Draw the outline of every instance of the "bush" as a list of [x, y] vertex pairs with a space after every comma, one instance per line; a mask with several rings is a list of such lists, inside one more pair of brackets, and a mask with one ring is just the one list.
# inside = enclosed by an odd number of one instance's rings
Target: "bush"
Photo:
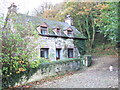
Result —
[[5, 86], [3, 85], [8, 85], [8, 81], [9, 77], [13, 76], [18, 73], [26, 71], [26, 68], [30, 66], [29, 65], [28, 59], [32, 58], [31, 57], [31, 56], [28, 51], [26, 47], [27, 47], [27, 42], [21, 37], [19, 33], [14, 33], [10, 30], [5, 30], [2, 35], [2, 51], [1, 55], [2, 57], [0, 61], [2, 64], [2, 72], [3, 78], [2, 76], [3, 87]]
[[[29, 67], [30, 69], [30, 64], [29, 59], [30, 61], [35, 54], [36, 54], [33, 50], [36, 45], [32, 43], [32, 47], [28, 47], [30, 48], [27, 47], [31, 45], [31, 42], [28, 40], [30, 39], [25, 37], [30, 37], [32, 36], [28, 36], [32, 34], [27, 34], [27, 35], [23, 37], [24, 32], [23, 31], [25, 30], [19, 31], [19, 29], [18, 28], [20, 28], [24, 26], [20, 25], [22, 26], [19, 25], [19, 27], [14, 24], [14, 26], [18, 29], [14, 28], [14, 30], [12, 30], [7, 24], [6, 26], [3, 30], [2, 35], [2, 53], [0, 53], [2, 58], [0, 58], [0, 63], [2, 63], [2, 83], [3, 81], [2, 86], [4, 88], [9, 87], [9, 84], [11, 87], [11, 83], [13, 87], [15, 83], [15, 82], [19, 81], [19, 79], [22, 75], [22, 73], [24, 73]], [[30, 31], [30, 33], [34, 32], [36, 31]], [[16, 80], [13, 80], [13, 78], [16, 78]], [[31, 26], [29, 25], [28, 25], [29, 27]], [[18, 76], [19, 78], [17, 78]], [[26, 28], [27, 30], [27, 27]]]
[[44, 59], [46, 58], [38, 58], [34, 61], [31, 61], [30, 64], [30, 68], [35, 68], [39, 66], [40, 64], [49, 63], [52, 61], [48, 60]]

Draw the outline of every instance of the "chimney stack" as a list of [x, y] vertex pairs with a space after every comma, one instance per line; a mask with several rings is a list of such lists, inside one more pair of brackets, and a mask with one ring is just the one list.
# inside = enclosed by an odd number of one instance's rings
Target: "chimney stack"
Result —
[[70, 26], [73, 25], [73, 21], [70, 15], [66, 15], [66, 17], [65, 22], [69, 24]]
[[10, 13], [15, 12], [13, 13], [17, 13], [17, 7], [14, 2], [13, 2], [9, 8], [8, 6], [8, 12]]

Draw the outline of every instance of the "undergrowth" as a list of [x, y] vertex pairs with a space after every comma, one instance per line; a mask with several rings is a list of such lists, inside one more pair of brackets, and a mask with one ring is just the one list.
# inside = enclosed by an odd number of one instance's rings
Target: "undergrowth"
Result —
[[103, 45], [99, 45], [92, 50], [92, 55], [95, 56], [102, 56], [115, 55], [115, 56], [118, 55], [118, 51], [115, 43], [114, 44], [112, 43], [108, 43], [110, 44]]

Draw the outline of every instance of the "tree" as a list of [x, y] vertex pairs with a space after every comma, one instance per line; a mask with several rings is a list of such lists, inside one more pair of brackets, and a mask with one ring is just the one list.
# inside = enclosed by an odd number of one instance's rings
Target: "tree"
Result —
[[66, 2], [64, 5], [64, 7], [61, 12], [58, 13], [56, 17], [58, 17], [59, 20], [63, 21], [65, 19], [65, 15], [70, 14], [73, 18], [74, 22], [74, 26], [85, 36], [89, 39], [87, 40], [86, 44], [87, 42], [87, 47], [89, 47], [88, 52], [89, 54], [91, 51], [93, 46], [94, 40], [95, 35], [97, 27], [96, 28], [96, 23], [95, 18], [96, 20], [96, 14], [98, 13], [96, 9], [95, 10], [95, 6], [98, 4], [94, 3], [89, 3], [73, 2]]
[[101, 7], [100, 9], [101, 13], [98, 17], [97, 25], [99, 28], [101, 33], [103, 33], [105, 37], [106, 37], [113, 42], [116, 41], [118, 28], [118, 16], [117, 11], [119, 7], [118, 8], [118, 3], [116, 2], [111, 2], [107, 3], [101, 4], [100, 3]]
[[[30, 42], [30, 37], [37, 35], [35, 32], [35, 30], [33, 31], [34, 26], [31, 22], [27, 23], [16, 23], [14, 22], [18, 20], [15, 18], [20, 16], [16, 14], [18, 13], [8, 12], [6, 18], [5, 17], [5, 22], [1, 22], [3, 23], [1, 30], [2, 28], [2, 52], [0, 52], [1, 57], [0, 58], [0, 62], [2, 65], [2, 83], [3, 81], [2, 86], [4, 88], [9, 87], [9, 85], [14, 85], [16, 83], [13, 79], [13, 77], [17, 78], [17, 74], [22, 73], [27, 70], [27, 69], [30, 68], [30, 64], [31, 65], [29, 61], [29, 60], [33, 59], [32, 58], [36, 53], [33, 51], [35, 46], [37, 45], [32, 43], [34, 42]], [[31, 45], [32, 45], [31, 47], [27, 47]], [[25, 31], [28, 30], [29, 30], [29, 32]], [[19, 78], [16, 79], [18, 80], [21, 78], [17, 79]], [[31, 32], [30, 30], [31, 28]]]
[[[51, 8], [51, 10], [47, 10], [42, 14], [45, 15], [45, 18], [50, 19], [58, 20], [60, 21], [64, 21], [67, 14], [70, 14], [73, 19], [74, 23], [74, 25], [83, 35], [87, 37], [87, 39], [86, 43], [87, 47], [89, 47], [87, 51], [89, 52], [87, 53], [91, 53], [92, 48], [93, 49], [95, 37], [96, 36], [96, 32], [100, 32], [100, 34], [103, 34], [105, 38], [106, 38], [110, 41], [116, 41], [116, 37], [118, 21], [117, 16], [117, 3], [113, 3], [101, 2], [76, 2], [73, 0], [71, 1], [63, 2], [60, 7], [56, 10], [56, 8]], [[55, 9], [56, 11], [53, 13], [52, 13]], [[51, 18], [49, 17], [53, 15], [53, 17]]]
[[56, 18], [57, 13], [58, 13], [61, 8], [62, 5], [61, 4], [53, 5], [49, 3], [46, 2], [44, 3], [38, 7], [38, 8], [33, 11], [33, 13], [36, 13], [35, 16], [41, 16], [47, 19], [50, 19], [55, 20]]

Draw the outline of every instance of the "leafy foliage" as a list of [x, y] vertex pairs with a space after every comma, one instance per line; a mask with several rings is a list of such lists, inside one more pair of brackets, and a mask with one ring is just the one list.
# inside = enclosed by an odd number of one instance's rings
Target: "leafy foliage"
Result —
[[103, 33], [106, 38], [107, 36], [109, 40], [116, 41], [118, 28], [118, 16], [117, 12], [118, 8], [118, 3], [116, 2], [112, 2], [108, 3], [100, 4], [100, 6], [101, 4], [103, 9], [100, 9], [101, 14], [100, 14], [98, 18], [97, 25], [99, 28], [101, 33]]
[[[73, 0], [74, 1], [69, 1], [62, 3], [64, 4], [59, 4], [62, 6], [56, 9], [58, 10], [53, 18], [60, 21], [64, 21], [67, 14], [70, 14], [73, 19], [74, 23], [74, 25], [83, 35], [87, 37], [87, 39], [86, 46], [90, 48], [87, 49], [87, 53], [91, 53], [94, 45], [95, 43], [95, 37], [98, 32], [104, 35], [105, 38], [107, 38], [107, 40], [113, 42], [113, 43], [116, 42], [117, 35], [118, 31], [118, 16], [117, 12], [118, 8], [118, 3], [116, 2], [85, 2], [76, 2]], [[57, 8], [55, 8], [50, 9], [53, 10]], [[48, 11], [48, 16], [50, 15]], [[49, 17], [48, 19], [50, 19]]]
[[[70, 14], [73, 18], [74, 22], [74, 26], [86, 37], [87, 37], [87, 39], [86, 46], [89, 47], [87, 51], [87, 53], [90, 53], [93, 46], [94, 40], [95, 35], [97, 27], [95, 25], [95, 20], [93, 19], [97, 18], [94, 16], [98, 13], [94, 13], [96, 12], [94, 11], [96, 3], [84, 3], [78, 2], [80, 3], [76, 2], [66, 2], [64, 12], [65, 10], [67, 11], [63, 14], [62, 15]], [[75, 8], [78, 7], [80, 8]]]
[[[9, 14], [9, 19], [14, 21], [10, 21], [6, 20], [6, 24], [4, 28], [2, 28], [2, 52], [1, 54], [2, 58], [0, 58], [0, 62], [2, 65], [2, 83], [3, 81], [2, 86], [4, 88], [6, 88], [10, 86], [14, 86], [16, 82], [19, 82], [22, 76], [26, 73], [25, 71], [30, 69], [28, 68], [32, 68], [36, 67], [36, 66], [32, 64], [34, 64], [33, 62], [29, 62], [29, 60], [34, 60], [33, 56], [37, 55], [36, 54], [36, 50], [35, 48], [37, 44], [32, 42], [31, 39], [31, 38], [33, 39], [37, 37], [36, 31], [32, 28], [35, 28], [33, 24], [31, 22], [27, 23], [16, 23], [17, 19], [14, 18], [18, 16], [16, 16], [12, 14], [10, 16]], [[36, 60], [42, 61], [39, 63], [43, 62], [40, 58], [35, 58], [35, 60]], [[45, 61], [47, 60], [43, 60]], [[36, 61], [38, 62], [38, 63], [40, 62]], [[32, 67], [33, 65], [34, 67]], [[35, 64], [37, 65], [36, 63]], [[14, 78], [16, 79], [13, 79]]]
[[74, 43], [78, 49], [80, 54], [83, 55], [86, 53], [86, 48], [85, 41], [83, 40], [74, 40]]
[[[2, 54], [1, 62], [2, 64], [2, 76], [3, 74], [2, 83], [3, 81], [2, 87], [5, 88], [10, 87], [8, 86], [13, 86], [23, 78], [21, 78], [24, 74], [29, 80], [29, 76], [27, 76], [30, 69], [33, 69], [39, 66], [39, 64], [45, 63], [46, 62], [50, 62], [47, 60], [39, 58], [35, 58], [35, 61], [30, 61], [32, 62], [28, 61], [34, 58], [31, 58], [35, 55], [35, 51], [34, 53], [33, 50], [34, 46], [31, 48], [26, 47], [30, 44], [30, 42], [25, 40], [25, 38], [21, 37], [20, 33], [14, 33], [10, 30], [7, 30], [3, 32], [3, 40], [2, 51], [3, 49]], [[29, 72], [33, 74], [35, 72]]]

